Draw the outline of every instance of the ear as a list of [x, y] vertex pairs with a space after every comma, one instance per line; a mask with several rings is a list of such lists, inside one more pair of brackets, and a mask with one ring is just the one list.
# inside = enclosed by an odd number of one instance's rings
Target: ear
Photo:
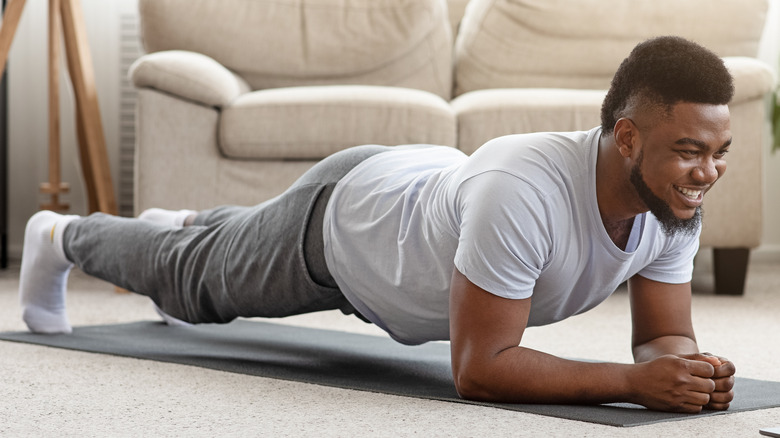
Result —
[[629, 158], [637, 145], [639, 138], [639, 131], [635, 124], [629, 118], [620, 118], [615, 125], [613, 133], [616, 146], [620, 154], [625, 158]]

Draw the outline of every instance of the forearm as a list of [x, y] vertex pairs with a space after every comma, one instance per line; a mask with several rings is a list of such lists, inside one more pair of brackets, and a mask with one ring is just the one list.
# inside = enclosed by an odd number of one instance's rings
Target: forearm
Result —
[[633, 345], [633, 354], [636, 363], [647, 362], [668, 354], [678, 355], [699, 353], [697, 342], [692, 337], [677, 335], [669, 335], [656, 338], [640, 344]]
[[[523, 403], [591, 404], [613, 402], [633, 402], [653, 409], [682, 412], [696, 412], [709, 403], [718, 383], [714, 382], [716, 360], [708, 361], [706, 357], [683, 357], [673, 354], [697, 350], [690, 324], [679, 324], [668, 332], [659, 334], [643, 327], [654, 326], [654, 317], [641, 314], [634, 333], [635, 353], [640, 360], [634, 364], [596, 363], [567, 360], [519, 346], [531, 311], [531, 299], [514, 300], [498, 297], [473, 284], [456, 269], [453, 273], [450, 301], [450, 329], [453, 375], [458, 393], [468, 399]], [[722, 397], [727, 406], [729, 393]], [[724, 389], [728, 382], [719, 381]]]
[[[733, 383], [727, 379], [719, 383], [722, 389], [712, 379], [714, 372], [713, 364], [705, 362], [703, 357], [681, 357], [673, 354], [663, 355], [651, 361], [631, 364], [581, 362], [563, 359], [521, 347], [513, 347], [492, 355], [472, 355], [484, 359], [453, 364], [457, 389], [462, 398], [499, 402], [545, 404], [598, 404], [616, 402], [627, 402], [639, 404], [655, 410], [682, 412], [698, 412], [707, 404], [717, 409], [726, 409], [734, 394], [728, 390]], [[719, 391], [717, 405], [712, 404], [713, 391]]]
[[582, 362], [564, 359], [534, 350], [521, 347], [515, 347], [502, 351], [486, 361], [467, 360], [457, 367], [455, 373], [456, 385], [461, 396], [468, 399], [515, 403], [593, 404], [615, 402], [630, 402], [633, 398], [635, 379], [632, 372], [636, 365], [626, 364]]

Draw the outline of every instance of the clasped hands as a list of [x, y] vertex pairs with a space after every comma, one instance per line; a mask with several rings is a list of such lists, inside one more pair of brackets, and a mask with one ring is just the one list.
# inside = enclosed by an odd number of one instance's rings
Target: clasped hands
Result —
[[699, 412], [704, 408], [716, 410], [727, 410], [734, 397], [733, 389], [735, 380], [734, 375], [736, 370], [734, 364], [727, 359], [706, 353], [678, 355], [665, 355], [648, 362], [639, 364], [647, 374], [645, 382], [641, 404], [651, 409], [678, 412], [694, 413]]

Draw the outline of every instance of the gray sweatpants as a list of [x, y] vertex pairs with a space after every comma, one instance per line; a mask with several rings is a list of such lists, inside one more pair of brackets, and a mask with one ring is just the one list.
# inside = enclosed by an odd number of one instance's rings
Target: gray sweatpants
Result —
[[177, 229], [135, 219], [121, 218], [98, 213], [71, 222], [64, 232], [63, 243], [66, 256], [83, 271], [126, 289], [150, 297], [166, 314], [193, 323], [224, 323], [239, 317], [279, 317], [324, 310], [339, 309], [348, 314], [355, 312], [329, 274], [324, 258], [322, 228], [325, 207], [336, 182], [364, 159], [390, 149], [384, 146], [367, 145], [348, 149], [332, 155], [314, 166], [281, 195], [254, 207], [226, 206], [198, 213], [194, 226]]

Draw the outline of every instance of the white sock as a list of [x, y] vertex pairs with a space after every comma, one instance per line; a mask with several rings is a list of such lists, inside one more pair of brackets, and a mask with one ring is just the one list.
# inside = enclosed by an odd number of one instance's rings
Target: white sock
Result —
[[[137, 219], [177, 228], [183, 227], [185, 219], [196, 212], [192, 210], [181, 210], [175, 211], [156, 208], [151, 208], [143, 211]], [[167, 325], [174, 326], [190, 326], [191, 324], [171, 316], [160, 309], [157, 305], [153, 303], [155, 310]]]
[[65, 216], [49, 211], [41, 211], [32, 216], [26, 224], [19, 289], [24, 321], [32, 332], [41, 333], [68, 333], [72, 331], [66, 312], [65, 300], [68, 275], [73, 265], [65, 255], [63, 247], [63, 233], [68, 223], [80, 217], [78, 216]]
[[166, 313], [160, 309], [157, 305], [153, 303], [155, 310], [167, 325], [172, 326], [192, 326], [193, 324], [184, 321], [171, 316]]
[[184, 221], [191, 215], [198, 212], [191, 210], [168, 210], [157, 208], [151, 208], [143, 211], [138, 217], [138, 219], [173, 227], [181, 227], [184, 225]]

